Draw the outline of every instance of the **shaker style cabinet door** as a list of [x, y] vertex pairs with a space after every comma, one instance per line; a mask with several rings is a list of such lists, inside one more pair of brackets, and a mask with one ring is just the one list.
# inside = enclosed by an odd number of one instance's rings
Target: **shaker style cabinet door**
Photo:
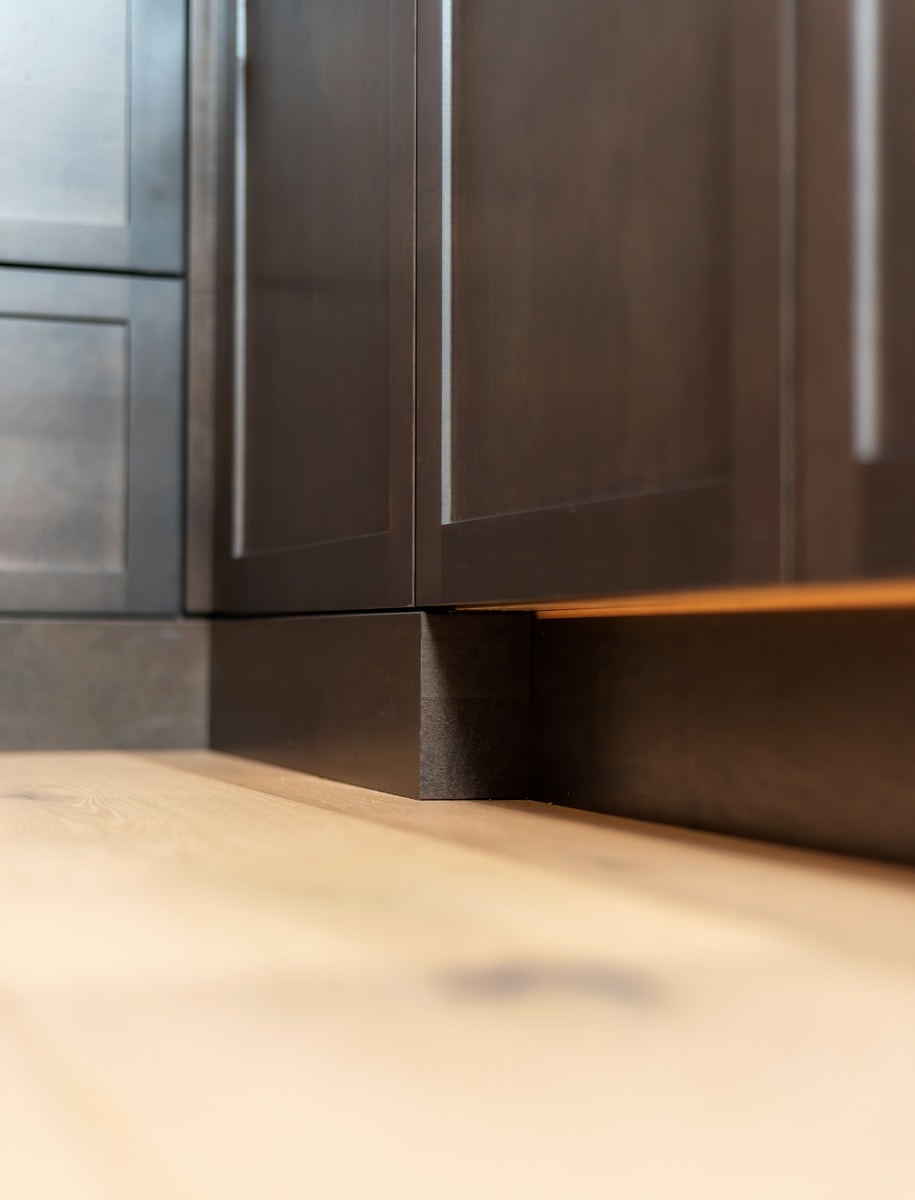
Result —
[[826, 581], [915, 575], [915, 338], [912, 331], [915, 291], [915, 8], [912, 0], [802, 0], [800, 7], [800, 103], [799, 148], [800, 184], [799, 495], [798, 570], [803, 579]]
[[0, 612], [173, 614], [180, 610], [182, 389], [182, 286], [178, 281], [7, 269], [0, 270]]
[[42, 0], [38, 3], [8, 1], [0, 5], [0, 262], [180, 274], [183, 263], [184, 148], [186, 0]]
[[781, 574], [780, 343], [781, 176], [780, 75], [787, 5], [771, 0], [420, 0], [418, 24], [418, 429], [419, 443], [418, 602], [424, 605], [519, 602], [778, 580]]
[[220, 311], [221, 338], [233, 347], [219, 360], [225, 369], [218, 379], [215, 610], [238, 613], [288, 613], [409, 606], [413, 597], [413, 435], [415, 6], [412, 0], [274, 0], [237, 6], [236, 137], [234, 279], [225, 279]]

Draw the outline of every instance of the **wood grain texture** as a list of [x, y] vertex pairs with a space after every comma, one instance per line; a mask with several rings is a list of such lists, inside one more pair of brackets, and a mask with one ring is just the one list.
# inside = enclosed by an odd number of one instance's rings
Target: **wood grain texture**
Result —
[[420, 1], [418, 63], [418, 417], [419, 455], [418, 594], [421, 604], [468, 604], [769, 580], [780, 578], [782, 295], [781, 277], [783, 158], [780, 85], [784, 32], [779, 4], [766, 0], [737, 5], [711, 0], [689, 6], [611, 0], [466, 0], [454, 6], [452, 187], [450, 375], [442, 362], [442, 35], [439, 5]]
[[389, 365], [391, 4], [387, 2], [306, 0], [282, 1], [248, 14], [247, 171], [247, 388], [252, 399], [245, 430], [246, 504], [245, 548], [254, 553], [387, 531]]
[[909, 1195], [914, 1158], [905, 1115], [915, 1100], [913, 881], [912, 875], [532, 805], [419, 804], [203, 752], [154, 760], [124, 755], [5, 756], [0, 761], [0, 902], [16, 920], [0, 923], [0, 1100], [7, 1136], [0, 1177], [8, 1194], [34, 1197], [319, 1195], [328, 1198], [480, 1195], [604, 1197], [617, 1188], [636, 1198], [699, 1193], [714, 1200]]
[[[247, 9], [245, 262], [233, 262], [226, 275], [243, 275], [245, 306], [244, 378], [237, 389], [224, 362], [217, 383], [216, 611], [253, 614], [394, 609], [413, 602], [413, 553], [415, 22], [414, 0], [280, 0]], [[232, 337], [231, 279], [225, 278], [220, 313], [221, 339]]]
[[915, 702], [912, 685], [915, 612], [878, 611], [707, 615], [538, 622], [533, 643], [535, 792], [538, 799], [690, 827], [915, 863], [915, 768], [910, 754]]
[[801, 44], [799, 150], [799, 449], [801, 465], [798, 518], [801, 579], [829, 580], [910, 575], [915, 565], [915, 539], [908, 516], [915, 505], [915, 426], [911, 402], [915, 363], [906, 315], [912, 304], [915, 248], [910, 215], [915, 186], [911, 93], [913, 14], [909, 0], [888, 0], [880, 5], [882, 34], [877, 65], [878, 108], [877, 251], [878, 356], [877, 418], [881, 436], [872, 461], [858, 460], [853, 447], [854, 367], [856, 349], [851, 316], [855, 282], [853, 247], [855, 209], [851, 186], [855, 170], [850, 121], [854, 92], [850, 7], [825, 0], [810, 0], [801, 7]]
[[217, 749], [405, 795], [417, 794], [419, 761], [421, 620], [417, 613], [263, 620], [214, 621], [212, 630], [211, 745]]
[[409, 612], [214, 622], [211, 704], [212, 744], [215, 748], [353, 783], [424, 799], [526, 797], [529, 785], [529, 618], [524, 614], [426, 614]]
[[189, 9], [188, 34], [188, 149], [187, 326], [186, 349], [187, 376], [185, 559], [185, 609], [192, 613], [207, 613], [213, 610], [213, 562], [215, 531], [215, 428], [220, 356], [231, 358], [231, 338], [222, 326], [220, 308], [220, 254], [225, 259], [232, 215], [231, 84], [234, 62], [232, 0], [192, 0]]
[[816, 0], [801, 7], [801, 49], [804, 63], [799, 75], [800, 254], [798, 264], [799, 313], [803, 316], [798, 359], [799, 443], [798, 548], [801, 579], [847, 579], [857, 575], [856, 548], [860, 542], [860, 512], [856, 500], [856, 468], [852, 459], [851, 338], [851, 175], [848, 7]]
[[[882, 127], [885, 173], [883, 185], [884, 354], [885, 416], [886, 439], [892, 458], [906, 460], [910, 467], [915, 456], [915, 413], [910, 399], [915, 392], [915, 349], [905, 316], [915, 302], [915, 235], [910, 217], [915, 205], [915, 127], [912, 110], [912, 73], [915, 42], [915, 7], [906, 0], [884, 0]], [[904, 552], [909, 556], [915, 548], [908, 540]], [[896, 537], [904, 537], [907, 530], [896, 529]]]
[[729, 219], [727, 127], [709, 116], [725, 108], [729, 69], [727, 0], [701, 0], [679, 19], [672, 5], [648, 7], [628, 0], [467, 0], [455, 6], [454, 323], [453, 520], [471, 520], [722, 478], [728, 466], [728, 356], [712, 351], [728, 318], [728, 255], [719, 233]]

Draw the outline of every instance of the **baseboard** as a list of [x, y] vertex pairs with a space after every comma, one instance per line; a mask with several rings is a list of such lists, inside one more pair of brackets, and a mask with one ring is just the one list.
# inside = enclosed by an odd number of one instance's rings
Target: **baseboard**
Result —
[[422, 799], [526, 797], [529, 789], [529, 700], [530, 618], [525, 614], [425, 614], [416, 611], [384, 614], [216, 620], [213, 625], [211, 740], [216, 749], [379, 790]]
[[44, 750], [159, 749], [201, 748], [207, 744], [209, 632], [207, 621], [185, 620], [77, 619], [0, 619], [0, 751]]
[[384, 614], [210, 621], [0, 619], [0, 750], [195, 748], [205, 746], [385, 791], [421, 798], [534, 798], [563, 805], [711, 831], [915, 864], [915, 612], [911, 611], [851, 611], [535, 621], [526, 613]]
[[601, 812], [826, 850], [915, 863], [915, 611], [872, 611], [652, 617], [537, 622], [533, 639], [535, 798]]

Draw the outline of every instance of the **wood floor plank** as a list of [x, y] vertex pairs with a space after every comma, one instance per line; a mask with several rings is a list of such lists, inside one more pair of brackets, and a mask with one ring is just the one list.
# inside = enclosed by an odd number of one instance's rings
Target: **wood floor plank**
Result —
[[[30, 1189], [3, 1194], [58, 1197], [125, 1194], [188, 1197], [577, 1197], [909, 1198], [915, 1163], [910, 1127], [915, 1104], [915, 891], [911, 874], [524, 805], [419, 804], [210, 753], [154, 756], [124, 754], [0, 755], [0, 1001], [0, 1114], [28, 1157], [40, 1154]], [[17, 1114], [3, 1078], [29, 1098]]]
[[892, 965], [915, 964], [915, 872], [880, 863], [871, 863], [574, 810], [533, 802], [414, 802], [240, 758], [208, 751], [171, 751], [151, 755], [155, 761], [261, 793], [335, 811], [561, 871], [577, 878], [590, 877], [609, 887], [652, 891], [687, 905], [746, 915], [775, 925], [780, 933], [827, 943], [866, 956], [877, 956]]

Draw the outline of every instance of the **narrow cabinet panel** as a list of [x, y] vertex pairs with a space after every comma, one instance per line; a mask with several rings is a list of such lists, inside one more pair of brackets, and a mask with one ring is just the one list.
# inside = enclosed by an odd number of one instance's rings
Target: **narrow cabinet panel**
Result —
[[798, 518], [801, 577], [812, 581], [908, 575], [915, 573], [915, 344], [910, 329], [915, 297], [915, 107], [912, 102], [915, 61], [915, 5], [909, 0], [805, 0], [801, 7], [800, 186], [800, 504]]
[[0, 261], [20, 264], [93, 268], [178, 274], [183, 265], [184, 141], [186, 50], [186, 0], [44, 0], [39, 4], [0, 4]]
[[179, 611], [181, 487], [181, 365], [182, 287], [176, 281], [0, 269], [0, 377], [4, 394], [0, 412], [0, 610], [17, 612], [174, 613]]
[[413, 0], [280, 0], [237, 9], [235, 212], [231, 279], [225, 280], [222, 325], [235, 345], [220, 383], [217, 610], [231, 612], [298, 612], [407, 606], [413, 599], [413, 430], [415, 14]]
[[642, 3], [638, 0], [420, 0], [419, 19], [419, 601], [424, 604], [519, 601], [779, 579], [780, 571], [780, 292], [782, 157], [780, 96], [785, 6], [771, 0]]

